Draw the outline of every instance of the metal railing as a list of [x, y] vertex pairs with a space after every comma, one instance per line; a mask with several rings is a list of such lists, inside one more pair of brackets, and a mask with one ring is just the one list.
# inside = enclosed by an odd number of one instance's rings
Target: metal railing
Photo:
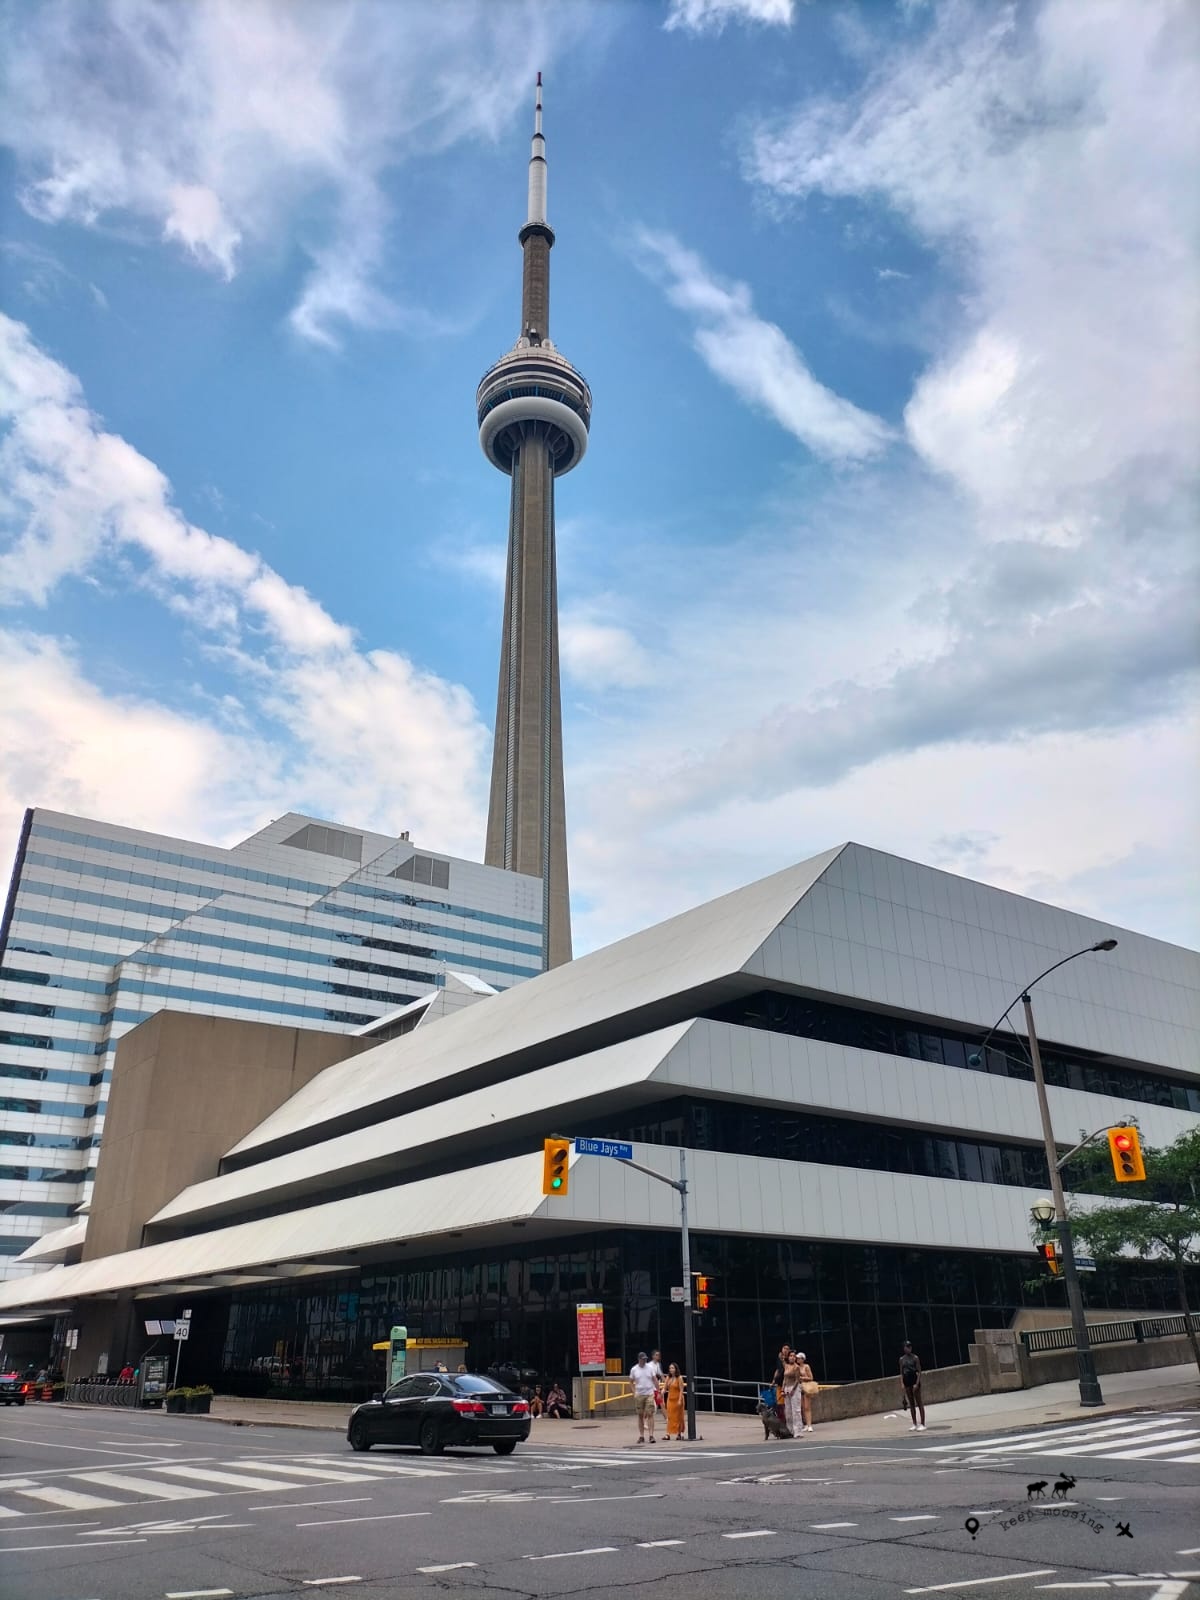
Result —
[[[1156, 1317], [1088, 1324], [1089, 1340], [1092, 1346], [1128, 1342], [1142, 1343], [1150, 1339], [1185, 1336], [1187, 1332], [1187, 1319], [1180, 1314], [1175, 1316]], [[1069, 1327], [1023, 1330], [1020, 1336], [1027, 1351], [1031, 1354], [1075, 1349], [1074, 1329]], [[1193, 1314], [1191, 1318], [1192, 1329], [1200, 1331], [1200, 1316]]]
[[719, 1377], [699, 1375], [695, 1380], [696, 1408], [714, 1412], [737, 1412], [749, 1414], [754, 1412], [759, 1402], [759, 1390], [765, 1386], [762, 1381], [728, 1379]]
[[134, 1382], [113, 1382], [77, 1381], [69, 1384], [66, 1389], [66, 1397], [68, 1401], [132, 1408], [136, 1406], [139, 1386]]

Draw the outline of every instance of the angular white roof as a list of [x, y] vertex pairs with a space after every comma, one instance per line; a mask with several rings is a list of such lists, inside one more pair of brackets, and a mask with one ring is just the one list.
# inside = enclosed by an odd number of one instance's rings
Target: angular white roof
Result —
[[245, 1155], [429, 1085], [444, 1081], [447, 1096], [460, 1090], [451, 1080], [481, 1067], [494, 1066], [493, 1081], [505, 1075], [501, 1064], [550, 1045], [558, 1059], [570, 1052], [570, 1039], [629, 1013], [647, 1012], [646, 1027], [653, 1027], [655, 1005], [738, 976], [794, 906], [844, 848], [840, 846], [527, 981], [477, 1005], [324, 1070], [228, 1152]]

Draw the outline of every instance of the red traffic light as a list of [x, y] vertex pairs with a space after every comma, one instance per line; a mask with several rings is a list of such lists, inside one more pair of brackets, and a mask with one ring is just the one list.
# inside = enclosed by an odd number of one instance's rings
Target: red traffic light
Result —
[[1133, 1142], [1127, 1133], [1119, 1133], [1114, 1138], [1114, 1145], [1121, 1150], [1128, 1150], [1132, 1148]]

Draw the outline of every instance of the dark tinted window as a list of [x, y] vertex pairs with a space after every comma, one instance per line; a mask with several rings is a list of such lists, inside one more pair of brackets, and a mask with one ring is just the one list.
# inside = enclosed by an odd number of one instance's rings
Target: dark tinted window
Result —
[[486, 1377], [469, 1374], [459, 1374], [454, 1379], [454, 1384], [457, 1390], [464, 1393], [503, 1393], [507, 1392], [504, 1386]]

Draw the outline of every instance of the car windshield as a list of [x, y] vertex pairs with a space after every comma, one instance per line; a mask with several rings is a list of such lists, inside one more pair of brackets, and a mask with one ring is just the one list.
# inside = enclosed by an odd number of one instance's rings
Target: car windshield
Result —
[[469, 1374], [460, 1374], [453, 1379], [455, 1386], [459, 1391], [466, 1393], [479, 1393], [506, 1394], [510, 1392], [502, 1385], [485, 1377]]

